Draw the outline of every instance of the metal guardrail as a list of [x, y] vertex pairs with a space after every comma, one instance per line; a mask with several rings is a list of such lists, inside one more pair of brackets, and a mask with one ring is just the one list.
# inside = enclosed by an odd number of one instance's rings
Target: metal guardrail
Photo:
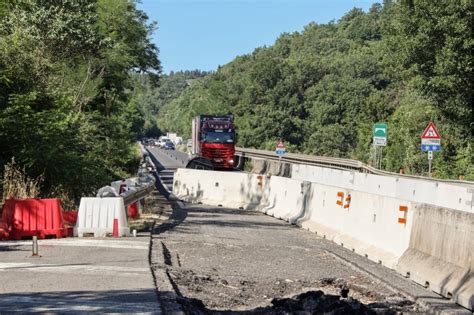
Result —
[[119, 195], [123, 198], [125, 206], [129, 205], [142, 199], [147, 195], [153, 191], [155, 187], [155, 179], [152, 175], [147, 175], [143, 177], [139, 177], [138, 183], [130, 190], [124, 192]]
[[302, 154], [288, 153], [284, 154], [281, 158], [273, 151], [242, 148], [236, 148], [236, 155], [244, 157], [265, 159], [268, 160], [307, 165], [311, 165], [331, 168], [343, 170], [353, 170], [365, 173], [385, 176], [409, 178], [428, 181], [451, 183], [470, 187], [474, 187], [474, 182], [468, 181], [444, 179], [433, 178], [422, 176], [403, 174], [380, 170], [356, 160], [318, 156], [314, 156]]
[[145, 197], [154, 190], [155, 186], [155, 179], [152, 174], [155, 170], [155, 166], [152, 161], [148, 155], [144, 155], [140, 165], [136, 179], [137, 180], [133, 179], [133, 185], [128, 186], [128, 190], [125, 191], [120, 194], [111, 186], [105, 186], [98, 190], [97, 197], [103, 198], [110, 197], [123, 197], [124, 205], [127, 206], [140, 200]]
[[134, 187], [130, 187], [132, 188], [119, 195], [123, 198], [125, 206], [129, 205], [142, 199], [147, 195], [153, 191], [155, 187], [155, 177], [150, 173], [155, 171], [155, 166], [148, 154], [143, 156], [138, 172], [138, 179]]

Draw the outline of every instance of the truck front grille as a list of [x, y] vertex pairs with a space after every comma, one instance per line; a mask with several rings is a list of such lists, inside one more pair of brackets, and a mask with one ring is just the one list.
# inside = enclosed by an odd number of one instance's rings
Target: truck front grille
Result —
[[206, 148], [202, 153], [203, 157], [212, 161], [213, 165], [218, 168], [228, 168], [229, 164], [226, 162], [228, 159], [232, 159], [234, 154], [234, 150], [225, 148]]

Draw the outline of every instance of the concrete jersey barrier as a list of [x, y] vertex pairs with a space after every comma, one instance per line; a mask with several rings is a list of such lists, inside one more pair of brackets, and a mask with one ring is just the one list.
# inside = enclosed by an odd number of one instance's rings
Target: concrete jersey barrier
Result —
[[413, 202], [430, 204], [436, 206], [442, 207], [474, 213], [474, 188], [471, 188], [457, 184], [427, 181], [416, 179], [400, 177], [392, 177], [362, 173], [346, 170], [342, 170], [306, 165], [292, 164], [291, 178], [299, 180], [304, 180], [325, 185], [337, 186], [346, 189], [355, 190], [368, 193], [406, 200]]
[[201, 202], [206, 204], [237, 208], [255, 209], [261, 205], [264, 197], [262, 192], [265, 179], [265, 176], [261, 175], [246, 173], [234, 173], [214, 171], [207, 171], [191, 169], [178, 169], [174, 176], [173, 188], [173, 192], [177, 197], [189, 202]]
[[74, 235], [77, 236], [82, 237], [86, 234], [92, 234], [96, 237], [103, 237], [113, 233], [114, 218], [118, 220], [118, 232], [119, 236], [129, 236], [129, 230], [123, 199], [124, 198], [118, 197], [98, 198], [90, 197], [81, 198], [76, 225], [74, 229]]
[[294, 180], [287, 178], [274, 176], [270, 176], [268, 183], [269, 183], [265, 190], [264, 194], [266, 196], [266, 203], [259, 209], [267, 214], [286, 221], [293, 224], [304, 215], [305, 209], [305, 200], [306, 192], [309, 188], [310, 183]]
[[298, 225], [351, 250], [371, 260], [382, 264], [390, 268], [395, 269], [399, 258], [408, 247], [412, 222], [411, 202], [404, 200], [375, 195], [343, 188], [312, 183], [308, 198], [307, 214], [304, 219], [297, 221]]
[[473, 311], [474, 305], [474, 214], [423, 204], [417, 204], [414, 209], [412, 235], [408, 249], [400, 259], [397, 268], [400, 273], [409, 277], [414, 281], [446, 297], [450, 297], [459, 304]]

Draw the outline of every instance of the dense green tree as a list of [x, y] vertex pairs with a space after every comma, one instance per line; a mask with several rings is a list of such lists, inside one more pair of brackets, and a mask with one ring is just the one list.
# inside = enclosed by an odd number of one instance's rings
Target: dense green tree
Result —
[[0, 7], [0, 121], [0, 165], [14, 158], [33, 177], [44, 174], [43, 195], [63, 196], [70, 202], [85, 194], [91, 194], [95, 189], [132, 170], [137, 150], [135, 143], [136, 136], [142, 132], [144, 121], [134, 96], [141, 87], [140, 82], [133, 80], [131, 72], [147, 73], [150, 84], [155, 84], [160, 71], [157, 49], [149, 40], [155, 24], [148, 24], [146, 15], [137, 9], [135, 2], [130, 0], [110, 1], [105, 0], [63, 1], [35, 1], [4, 1]]

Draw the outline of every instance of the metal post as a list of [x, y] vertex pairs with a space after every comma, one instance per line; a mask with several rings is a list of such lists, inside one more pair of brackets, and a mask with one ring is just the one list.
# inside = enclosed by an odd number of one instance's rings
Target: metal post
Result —
[[372, 162], [373, 167], [377, 168], [377, 146], [373, 145], [373, 164]]
[[37, 236], [33, 236], [32, 239], [32, 256], [38, 256], [38, 241]]
[[381, 145], [380, 149], [379, 160], [379, 169], [382, 169], [382, 164], [383, 152], [383, 148]]
[[376, 148], [374, 144], [372, 147], [372, 165], [375, 166], [375, 148]]
[[429, 167], [429, 177], [432, 177], [432, 163], [433, 155], [433, 151], [428, 151], [428, 155]]
[[376, 169], [380, 169], [379, 168], [380, 161], [379, 163], [380, 157], [380, 153], [379, 146], [375, 145], [377, 146], [374, 146], [374, 155], [375, 157], [374, 162], [374, 166]]

